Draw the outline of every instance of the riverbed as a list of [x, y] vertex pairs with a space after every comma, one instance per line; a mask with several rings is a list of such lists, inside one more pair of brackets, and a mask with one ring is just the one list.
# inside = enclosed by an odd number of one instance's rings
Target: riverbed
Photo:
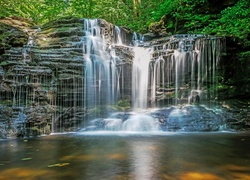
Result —
[[80, 133], [57, 134], [36, 138], [30, 138], [7, 140], [0, 141], [0, 152], [1, 156], [0, 163], [0, 179], [53, 179], [102, 180], [122, 180], [126, 179], [139, 180], [172, 180], [203, 179], [212, 180], [239, 179], [246, 180], [250, 179], [250, 133], [237, 133], [227, 132], [205, 133], [188, 133], [162, 132], [140, 133], [118, 132], [82, 132]]

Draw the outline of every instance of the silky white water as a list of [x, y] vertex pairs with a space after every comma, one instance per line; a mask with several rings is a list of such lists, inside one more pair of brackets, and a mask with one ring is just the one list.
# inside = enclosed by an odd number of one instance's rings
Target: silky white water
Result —
[[149, 69], [149, 65], [150, 59], [151, 49], [146, 49], [142, 47], [134, 47], [134, 49], [133, 49], [135, 54], [132, 71], [132, 94], [133, 108], [136, 109], [145, 109], [147, 108], [148, 98], [148, 83]]

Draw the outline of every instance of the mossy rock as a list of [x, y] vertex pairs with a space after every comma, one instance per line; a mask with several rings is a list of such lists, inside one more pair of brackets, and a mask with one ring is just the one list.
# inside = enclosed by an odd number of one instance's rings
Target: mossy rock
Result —
[[[65, 41], [80, 41], [80, 36], [81, 38], [84, 34], [83, 29], [83, 20], [79, 18], [71, 17], [63, 17], [65, 18], [60, 18], [56, 20], [54, 20], [43, 25], [40, 32], [38, 32], [36, 36], [37, 36], [36, 41], [37, 39], [37, 45], [43, 48], [50, 47], [54, 45], [59, 45], [58, 49], [59, 48], [63, 47]], [[73, 37], [75, 38], [73, 39], [69, 39]]]
[[155, 34], [164, 33], [166, 32], [165, 23], [165, 16], [163, 16], [159, 22], [154, 22], [150, 23], [148, 28], [149, 30], [149, 32], [151, 32]]
[[1, 61], [3, 62], [0, 62], [0, 66], [7, 66], [9, 63], [5, 61]]
[[45, 30], [53, 28], [59, 28], [63, 27], [61, 28], [71, 27], [75, 27], [83, 24], [83, 20], [79, 18], [75, 17], [61, 17], [63, 18], [59, 18], [55, 20], [51, 21], [47, 23], [42, 26], [42, 29]]
[[5, 50], [7, 50], [11, 48], [12, 47], [21, 47], [27, 43], [28, 39], [28, 34], [21, 29], [19, 29], [16, 27], [2, 23], [1, 21], [0, 24], [0, 55], [3, 54], [4, 54]]

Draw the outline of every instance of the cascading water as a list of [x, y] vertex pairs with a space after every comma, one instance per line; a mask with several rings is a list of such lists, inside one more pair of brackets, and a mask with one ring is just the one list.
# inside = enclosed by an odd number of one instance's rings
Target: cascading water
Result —
[[[144, 46], [143, 37], [138, 38], [138, 36], [135, 32], [132, 40], [134, 55], [132, 67], [132, 106], [134, 110], [145, 110], [150, 103], [149, 107], [153, 107], [175, 105], [181, 105], [204, 102], [216, 99], [216, 73], [216, 67], [219, 61], [223, 43], [220, 38], [208, 37], [201, 35], [192, 36], [186, 35], [178, 35], [170, 37], [161, 43], [148, 45]], [[164, 118], [153, 115], [155, 113], [145, 115], [140, 113], [135, 115], [131, 114], [122, 113], [117, 117], [97, 120], [98, 128], [92, 124], [97, 129], [119, 130], [138, 131], [152, 131], [169, 128], [166, 114]], [[182, 123], [183, 113], [180, 116], [175, 113], [169, 113], [169, 118], [178, 119], [178, 123]], [[175, 108], [165, 111], [182, 112], [182, 111], [178, 109], [182, 107], [175, 106]], [[190, 108], [189, 111], [200, 111], [199, 108]], [[214, 117], [214, 114], [209, 115]], [[158, 103], [162, 101], [164, 103]]]
[[84, 96], [85, 100], [84, 100], [86, 108], [98, 108], [102, 105], [108, 106], [114, 104], [119, 96], [119, 91], [117, 90], [119, 87], [119, 70], [116, 63], [117, 59], [115, 55], [114, 51], [111, 46], [108, 46], [103, 33], [98, 23], [98, 19], [84, 19], [84, 28], [85, 32], [83, 49], [84, 55], [85, 64], [84, 85]]
[[146, 132], [153, 131], [158, 131], [159, 129], [159, 125], [155, 119], [151, 116], [143, 114], [137, 114], [132, 116], [128, 119], [122, 124], [122, 130], [125, 131], [148, 131]]
[[145, 109], [147, 108], [148, 98], [148, 81], [149, 67], [149, 63], [151, 59], [150, 54], [151, 49], [150, 48], [146, 49], [142, 47], [133, 47], [135, 55], [133, 64], [132, 75], [132, 96], [133, 108], [136, 109]]
[[[143, 41], [151, 38], [132, 32], [125, 28], [120, 28], [100, 19], [81, 19], [76, 23], [67, 24], [67, 33], [62, 33], [63, 28], [59, 27], [52, 30], [51, 34], [47, 37], [48, 29], [44, 29], [31, 35], [25, 47], [13, 47], [5, 51], [6, 55], [3, 59], [3, 66], [0, 66], [0, 97], [2, 106], [11, 107], [12, 112], [10, 118], [16, 122], [25, 123], [25, 131], [30, 135], [37, 131], [59, 132], [77, 130], [91, 119], [102, 118], [91, 122], [93, 129], [148, 131], [153, 131], [159, 129], [175, 129], [175, 121], [179, 121], [190, 113], [177, 114], [184, 111], [191, 111], [195, 109], [183, 107], [188, 104], [200, 104], [199, 108], [200, 112], [196, 119], [207, 113], [201, 105], [216, 99], [217, 95], [217, 67], [224, 42], [222, 38], [203, 35], [176, 35], [169, 37], [163, 37], [148, 41]], [[156, 114], [149, 112], [151, 107], [171, 108], [165, 109], [163, 113]], [[139, 128], [143, 123], [154, 126], [154, 128]], [[111, 112], [120, 110], [122, 110], [115, 117]], [[168, 113], [172, 109], [181, 108], [173, 113]], [[2, 110], [8, 113], [9, 108]], [[110, 115], [110, 118], [101, 119]], [[134, 109], [137, 114], [133, 114]], [[173, 123], [169, 122], [169, 117]]]
[[117, 26], [115, 26], [115, 30], [117, 35], [117, 40], [116, 44], [119, 45], [123, 45], [121, 34], [121, 31], [119, 27]]
[[[157, 55], [151, 67], [150, 74], [153, 80], [151, 80], [151, 96], [152, 102], [159, 101], [166, 99], [173, 99], [167, 104], [183, 104], [197, 102], [201, 100], [205, 102], [216, 98], [216, 68], [220, 57], [220, 53], [222, 50], [222, 42], [220, 38], [208, 37], [201, 35], [198, 36], [180, 35], [178, 36], [174, 36], [165, 44], [161, 44], [154, 47], [154, 55]], [[158, 53], [162, 53], [160, 57]]]

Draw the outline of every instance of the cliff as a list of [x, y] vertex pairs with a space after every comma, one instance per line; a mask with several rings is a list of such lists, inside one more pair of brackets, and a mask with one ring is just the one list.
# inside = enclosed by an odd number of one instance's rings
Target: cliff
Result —
[[[176, 65], [172, 59], [174, 51], [167, 51], [167, 45], [169, 49], [176, 49], [180, 45], [178, 38], [186, 38], [184, 49], [193, 46], [194, 41], [189, 41], [187, 35], [147, 37], [149, 42], [142, 44], [138, 34], [126, 28], [120, 28], [103, 20], [99, 19], [92, 21], [71, 17], [66, 17], [48, 23], [38, 27], [25, 19], [15, 18], [0, 19], [0, 41], [1, 45], [0, 50], [0, 138], [31, 136], [56, 132], [75, 131], [82, 127], [87, 118], [105, 113], [111, 109], [110, 105], [120, 99], [125, 101], [117, 104], [125, 104], [127, 109], [131, 100], [132, 72], [132, 62], [135, 55], [130, 45], [152, 46], [154, 50], [152, 57], [155, 61], [161, 57], [159, 61], [159, 68], [162, 60], [166, 61], [167, 71], [171, 80], [167, 84], [167, 78], [158, 75], [164, 81], [156, 86], [154, 100], [162, 104], [179, 96], [180, 100], [187, 101], [189, 88], [192, 84], [191, 79], [185, 77], [190, 76], [191, 70], [179, 69], [179, 75], [175, 75], [170, 68]], [[249, 84], [247, 53], [243, 53], [239, 50], [243, 46], [227, 40], [227, 54], [223, 54], [220, 62], [220, 83], [218, 87], [220, 100], [226, 100], [238, 97], [249, 98], [248, 88]], [[245, 104], [240, 101], [226, 110], [233, 114], [223, 119], [229, 128], [240, 130], [249, 128], [248, 100]], [[181, 82], [176, 90], [173, 84], [175, 76], [180, 78], [184, 77], [185, 81]], [[213, 81], [212, 74], [209, 69], [205, 71], [211, 75], [203, 83], [209, 85]], [[205, 35], [192, 36], [195, 41], [200, 38], [206, 39]], [[89, 32], [96, 38], [94, 42], [88, 37]], [[90, 61], [90, 72], [84, 70]], [[217, 42], [209, 39], [203, 41], [208, 43]], [[229, 103], [221, 101], [222, 105], [226, 107]], [[110, 67], [114, 67], [116, 71], [112, 71]], [[200, 125], [201, 129], [209, 130]], [[104, 37], [98, 40], [98, 35]], [[108, 59], [108, 64], [102, 62]], [[116, 94], [117, 89], [122, 93]], [[214, 129], [218, 130], [218, 123]], [[214, 92], [211, 86], [209, 91]], [[198, 43], [199, 49], [202, 44]], [[98, 28], [94, 26], [98, 23]], [[86, 84], [91, 85], [86, 88]], [[114, 85], [107, 88], [110, 84]], [[99, 61], [93, 62], [94, 59]], [[95, 76], [92, 75], [97, 72]]]

